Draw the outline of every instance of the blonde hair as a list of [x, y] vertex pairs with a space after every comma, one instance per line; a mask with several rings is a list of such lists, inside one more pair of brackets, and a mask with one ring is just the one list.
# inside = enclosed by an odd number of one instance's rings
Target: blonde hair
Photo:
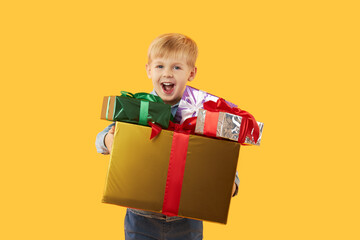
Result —
[[151, 43], [148, 50], [148, 63], [150, 64], [152, 59], [157, 58], [155, 57], [166, 58], [172, 57], [175, 58], [181, 58], [185, 57], [187, 61], [187, 65], [194, 68], [198, 53], [198, 49], [196, 43], [190, 38], [182, 34], [176, 33], [170, 33], [164, 34], [159, 36], [155, 39]]

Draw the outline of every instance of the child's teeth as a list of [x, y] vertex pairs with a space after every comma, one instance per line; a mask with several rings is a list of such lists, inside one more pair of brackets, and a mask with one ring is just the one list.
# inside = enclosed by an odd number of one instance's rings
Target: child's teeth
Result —
[[175, 84], [169, 83], [162, 83], [163, 89], [166, 91], [171, 91], [169, 90], [173, 89], [174, 85]]

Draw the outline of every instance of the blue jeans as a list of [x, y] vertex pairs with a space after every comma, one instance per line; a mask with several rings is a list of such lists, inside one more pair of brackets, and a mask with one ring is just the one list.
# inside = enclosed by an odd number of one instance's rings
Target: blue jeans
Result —
[[155, 214], [144, 212], [139, 212], [133, 209], [127, 209], [124, 223], [125, 227], [125, 239], [128, 240], [184, 240], [201, 240], [203, 237], [203, 225], [202, 221], [184, 218], [172, 217], [167, 217], [161, 214]]

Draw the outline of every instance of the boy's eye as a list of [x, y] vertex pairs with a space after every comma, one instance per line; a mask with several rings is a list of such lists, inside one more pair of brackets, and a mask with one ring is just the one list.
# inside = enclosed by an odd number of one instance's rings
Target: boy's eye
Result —
[[156, 68], [163, 68], [163, 65], [157, 65]]
[[182, 69], [178, 66], [174, 66], [174, 69], [178, 70]]

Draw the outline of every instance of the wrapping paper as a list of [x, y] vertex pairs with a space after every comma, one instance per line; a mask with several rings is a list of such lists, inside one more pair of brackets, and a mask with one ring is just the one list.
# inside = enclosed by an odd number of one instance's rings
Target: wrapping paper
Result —
[[[186, 86], [184, 93], [179, 103], [179, 106], [174, 118], [175, 121], [178, 122], [182, 123], [188, 118], [197, 116], [198, 112], [199, 109], [203, 109], [203, 103], [210, 100], [215, 102], [220, 98], [211, 94], [195, 88], [188, 86]], [[237, 107], [234, 103], [226, 102], [232, 107]]]
[[[242, 117], [229, 113], [223, 112], [219, 112], [219, 117], [216, 128], [216, 137], [219, 137], [235, 141], [238, 141], [242, 119]], [[204, 129], [206, 113], [209, 111], [200, 108], [198, 115], [195, 129], [195, 133], [200, 134], [204, 134]], [[259, 146], [261, 141], [262, 133], [264, 124], [261, 122], [257, 122], [260, 132], [260, 134], [256, 144], [253, 137], [252, 138], [246, 137], [244, 143], [247, 144], [255, 145]]]
[[[133, 208], [156, 212], [163, 213], [164, 196], [168, 178], [170, 153], [178, 146], [172, 146], [174, 131], [163, 130], [154, 140], [149, 140], [151, 128], [139, 125], [117, 122], [112, 152], [110, 158], [108, 173], [102, 202]], [[186, 162], [183, 175], [181, 194], [178, 211], [178, 216], [221, 223], [225, 224], [227, 220], [233, 185], [240, 146], [238, 142], [227, 141], [189, 134], [188, 144], [186, 152]]]
[[[171, 106], [167, 104], [156, 102], [147, 101], [139, 99], [121, 96], [106, 96], [103, 100], [101, 115], [101, 119], [141, 124], [142, 125], [148, 125], [148, 121], [154, 122], [160, 125], [161, 127], [166, 128], [168, 127], [171, 115]], [[145, 111], [144, 117], [143, 121], [140, 120], [142, 111]]]

